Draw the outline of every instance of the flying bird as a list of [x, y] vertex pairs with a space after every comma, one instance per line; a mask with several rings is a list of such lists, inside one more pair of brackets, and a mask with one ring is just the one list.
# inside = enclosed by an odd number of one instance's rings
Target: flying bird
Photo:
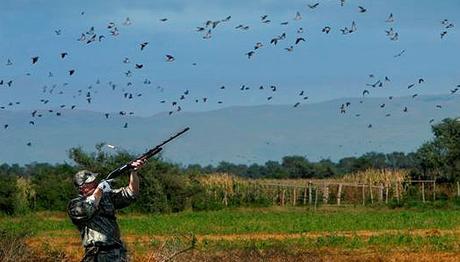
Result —
[[171, 55], [166, 55], [166, 61], [168, 62], [172, 62], [176, 59]]
[[140, 50], [142, 51], [148, 44], [148, 42], [143, 42], [145, 43], [141, 43], [140, 46]]
[[305, 39], [301, 37], [300, 37], [296, 39], [295, 44], [297, 45], [300, 41], [304, 41], [305, 43]]
[[385, 21], [386, 23], [390, 23], [394, 22], [394, 18], [393, 13], [390, 13], [390, 14], [386, 20]]
[[322, 33], [323, 32], [327, 34], [331, 31], [331, 27], [330, 26], [326, 26], [322, 29]]
[[250, 52], [244, 54], [247, 55], [248, 59], [249, 59], [256, 53], [254, 51], [250, 51]]

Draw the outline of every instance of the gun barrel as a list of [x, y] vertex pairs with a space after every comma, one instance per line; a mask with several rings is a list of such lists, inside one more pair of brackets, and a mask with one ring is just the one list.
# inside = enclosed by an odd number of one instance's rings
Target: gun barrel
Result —
[[106, 178], [106, 180], [112, 179], [117, 177], [121, 175], [126, 171], [130, 169], [131, 169], [131, 163], [139, 159], [148, 159], [159, 153], [162, 149], [162, 146], [176, 138], [186, 132], [191, 128], [187, 127], [186, 128], [176, 134], [172, 136], [155, 147], [149, 150], [134, 160], [110, 172]]

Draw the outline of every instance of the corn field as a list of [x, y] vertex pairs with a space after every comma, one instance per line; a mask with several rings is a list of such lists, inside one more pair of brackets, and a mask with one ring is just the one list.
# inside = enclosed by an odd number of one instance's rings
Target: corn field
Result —
[[266, 205], [293, 206], [307, 205], [314, 206], [329, 204], [340, 205], [346, 204], [351, 205], [365, 205], [377, 203], [383, 203], [387, 204], [391, 201], [398, 203], [410, 194], [423, 202], [431, 201], [436, 199], [436, 194], [460, 196], [460, 185], [456, 185], [436, 184], [435, 180], [411, 180], [407, 170], [374, 170], [370, 169], [341, 177], [332, 179], [249, 179], [233, 176], [223, 173], [217, 173], [200, 177], [200, 182], [206, 189], [206, 193], [209, 198], [226, 206], [245, 203], [262, 203]]

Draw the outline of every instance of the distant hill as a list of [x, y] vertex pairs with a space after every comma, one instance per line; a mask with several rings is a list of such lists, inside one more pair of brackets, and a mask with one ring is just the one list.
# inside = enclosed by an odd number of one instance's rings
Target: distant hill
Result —
[[[434, 123], [446, 117], [460, 117], [460, 96], [456, 95], [429, 96], [392, 98], [366, 98], [361, 104], [359, 98], [347, 98], [318, 103], [302, 104], [295, 108], [291, 105], [270, 105], [235, 107], [230, 107], [208, 112], [181, 112], [170, 116], [166, 113], [157, 114], [150, 117], [129, 117], [112, 114], [108, 120], [99, 112], [61, 110], [62, 116], [47, 114], [40, 118], [32, 118], [30, 112], [20, 112], [0, 111], [0, 124], [9, 123], [9, 128], [0, 130], [0, 162], [24, 164], [34, 162], [59, 162], [68, 161], [68, 148], [80, 146], [89, 151], [94, 151], [94, 145], [99, 142], [105, 142], [119, 146], [133, 153], [140, 153], [149, 147], [158, 143], [183, 127], [190, 126], [191, 131], [165, 148], [163, 156], [166, 160], [183, 164], [197, 163], [204, 164], [215, 164], [223, 160], [236, 163], [262, 163], [268, 160], [279, 160], [286, 155], [305, 155], [311, 160], [326, 158], [337, 160], [343, 157], [357, 155], [371, 151], [386, 152], [401, 151], [410, 152], [432, 137], [429, 119], [436, 119]], [[339, 109], [341, 104], [347, 101], [351, 103], [345, 114], [341, 114]], [[29, 120], [34, 120], [36, 125], [30, 125]], [[404, 106], [408, 106], [408, 112], [403, 112]], [[128, 128], [123, 128], [124, 122], [128, 122]]]

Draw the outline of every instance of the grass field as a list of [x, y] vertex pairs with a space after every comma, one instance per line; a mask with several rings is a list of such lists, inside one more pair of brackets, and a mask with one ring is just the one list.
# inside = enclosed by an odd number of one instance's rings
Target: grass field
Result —
[[[141, 261], [167, 256], [193, 245], [194, 249], [176, 256], [177, 261], [186, 260], [263, 260], [304, 260], [367, 260], [395, 258], [399, 260], [409, 259], [411, 254], [422, 260], [430, 261], [431, 259], [453, 261], [460, 259], [460, 210], [404, 210], [380, 208], [323, 207], [316, 211], [303, 208], [230, 209], [210, 212], [184, 212], [176, 214], [156, 215], [119, 215], [119, 222], [123, 237], [134, 259]], [[26, 244], [39, 254], [52, 254], [67, 260], [78, 260], [82, 251], [78, 233], [64, 213], [41, 213], [20, 217], [0, 217], [0, 230], [8, 232], [27, 232]]]

